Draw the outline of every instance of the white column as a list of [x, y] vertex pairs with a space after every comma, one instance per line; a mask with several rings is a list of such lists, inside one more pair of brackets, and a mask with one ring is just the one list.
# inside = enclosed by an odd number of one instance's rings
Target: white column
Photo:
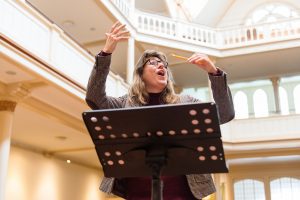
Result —
[[4, 200], [5, 194], [5, 186], [7, 173], [9, 157], [11, 138], [12, 130], [13, 116], [14, 110], [16, 106], [16, 102], [12, 101], [2, 100], [0, 100], [0, 200]]
[[234, 190], [233, 183], [229, 174], [230, 173], [226, 173], [225, 175], [224, 173], [225, 178], [224, 185], [225, 183], [224, 188], [224, 199], [226, 200], [230, 200], [234, 199]]
[[130, 37], [128, 40], [128, 45], [127, 58], [127, 62], [126, 79], [127, 83], [131, 84], [133, 80], [133, 76], [135, 65], [134, 61], [135, 55], [135, 41], [133, 37]]
[[[208, 89], [209, 93], [209, 97], [208, 101], [214, 101], [213, 96], [212, 90], [211, 87], [211, 83], [209, 77], [208, 78], [208, 87], [209, 91]], [[216, 65], [216, 57], [210, 56], [209, 55], [209, 59]]]
[[216, 188], [216, 200], [222, 200], [222, 187], [220, 175], [221, 176], [220, 174], [215, 174], [213, 175], [214, 179], [214, 183]]

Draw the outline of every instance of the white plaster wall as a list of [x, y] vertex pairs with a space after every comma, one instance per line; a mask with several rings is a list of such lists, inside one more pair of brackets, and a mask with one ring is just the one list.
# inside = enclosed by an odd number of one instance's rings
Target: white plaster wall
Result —
[[102, 176], [102, 172], [97, 170], [70, 163], [72, 164], [53, 158], [49, 158], [39, 154], [12, 146], [10, 154], [9, 167], [6, 185], [6, 195], [5, 200], [82, 200], [98, 200], [105, 199], [104, 193], [100, 192], [98, 188]]

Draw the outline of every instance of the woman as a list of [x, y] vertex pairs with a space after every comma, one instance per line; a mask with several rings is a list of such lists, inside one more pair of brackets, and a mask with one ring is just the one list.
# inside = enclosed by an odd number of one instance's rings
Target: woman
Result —
[[[177, 95], [174, 91], [171, 79], [171, 72], [169, 71], [166, 57], [163, 53], [151, 50], [145, 51], [137, 63], [133, 82], [129, 89], [128, 94], [118, 98], [106, 96], [105, 87], [106, 80], [109, 70], [111, 59], [111, 55], [114, 51], [119, 41], [128, 39], [129, 32], [125, 29], [125, 25], [116, 22], [108, 33], [106, 33], [107, 38], [106, 43], [103, 49], [96, 57], [96, 62], [91, 74], [87, 89], [86, 103], [93, 109], [100, 109], [117, 108], [132, 107], [152, 105], [199, 102], [199, 100], [187, 95]], [[200, 199], [216, 191], [210, 174], [192, 174], [191, 175], [168, 177], [162, 177], [163, 183], [163, 200], [183, 200]], [[205, 54], [197, 53], [188, 58], [188, 62], [196, 65], [200, 68], [208, 72], [211, 84], [214, 99], [218, 108], [221, 124], [230, 121], [234, 116], [234, 109], [230, 91], [227, 85], [226, 74], [215, 66], [211, 60]], [[108, 178], [104, 177], [100, 187], [102, 191], [114, 194], [129, 200], [151, 200], [151, 178], [128, 178], [124, 179]]]

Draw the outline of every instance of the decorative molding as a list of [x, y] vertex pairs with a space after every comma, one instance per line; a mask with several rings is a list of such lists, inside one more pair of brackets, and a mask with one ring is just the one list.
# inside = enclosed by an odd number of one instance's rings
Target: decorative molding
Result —
[[28, 97], [30, 96], [32, 86], [29, 85], [31, 84], [22, 83], [24, 82], [18, 82], [20, 83], [15, 83], [7, 85], [3, 84], [1, 84], [0, 95], [0, 101], [7, 101], [18, 102], [22, 101]]
[[0, 100], [0, 111], [9, 111], [14, 112], [15, 108], [17, 104], [17, 102], [5, 100]]

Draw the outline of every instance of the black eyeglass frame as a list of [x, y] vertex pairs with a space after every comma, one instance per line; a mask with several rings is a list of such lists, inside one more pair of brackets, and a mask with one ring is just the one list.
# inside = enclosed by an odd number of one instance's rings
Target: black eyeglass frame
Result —
[[[159, 61], [156, 60], [158, 62], [162, 62], [165, 68], [168, 68], [168, 62], [167, 61], [163, 61], [159, 59]], [[145, 64], [151, 60], [155, 60], [156, 59], [152, 59], [151, 58], [147, 59], [144, 63], [143, 66], [145, 66]], [[154, 65], [157, 66], [159, 65]]]

